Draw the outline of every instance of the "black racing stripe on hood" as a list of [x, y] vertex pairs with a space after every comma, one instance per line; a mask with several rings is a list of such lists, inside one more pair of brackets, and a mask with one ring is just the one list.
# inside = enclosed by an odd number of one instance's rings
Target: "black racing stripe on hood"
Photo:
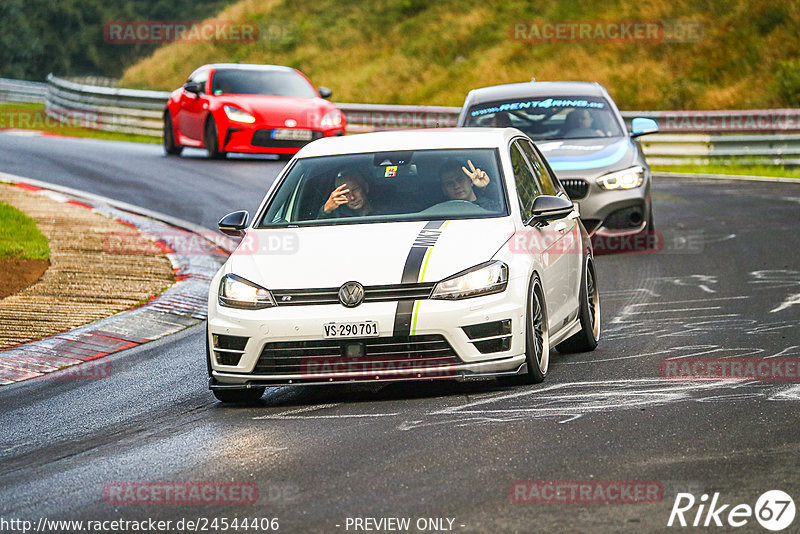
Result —
[[[423, 228], [414, 240], [405, 263], [400, 283], [417, 283], [423, 261], [428, 249], [434, 246], [438, 238], [438, 234], [432, 235], [428, 232], [438, 230], [444, 225], [445, 221], [429, 221]], [[393, 335], [398, 336], [406, 336], [410, 335], [412, 315], [415, 301], [398, 301], [395, 317]]]

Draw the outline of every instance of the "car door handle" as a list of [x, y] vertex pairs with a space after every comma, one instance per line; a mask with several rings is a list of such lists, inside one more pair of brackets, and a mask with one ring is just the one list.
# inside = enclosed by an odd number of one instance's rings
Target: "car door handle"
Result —
[[554, 225], [554, 230], [557, 231], [561, 233], [565, 232], [567, 228], [567, 224], [566, 223], [562, 221], [563, 222], [559, 222]]

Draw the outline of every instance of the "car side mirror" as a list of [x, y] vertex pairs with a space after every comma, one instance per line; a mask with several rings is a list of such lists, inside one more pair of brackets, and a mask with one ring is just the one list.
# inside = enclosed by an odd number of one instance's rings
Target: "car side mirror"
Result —
[[202, 92], [204, 83], [198, 82], [188, 82], [184, 85], [184, 89], [188, 92], [198, 95]]
[[326, 87], [318, 87], [318, 92], [321, 98], [325, 99], [329, 99], [332, 95], [332, 90]]
[[218, 223], [219, 230], [224, 234], [235, 237], [240, 237], [244, 235], [244, 231], [248, 224], [249, 220], [249, 213], [245, 210], [239, 210], [225, 215]]
[[545, 223], [566, 217], [574, 210], [573, 202], [567, 198], [560, 196], [540, 195], [534, 199], [532, 210], [532, 214], [526, 225]]
[[634, 137], [655, 133], [656, 133], [660, 130], [656, 121], [649, 118], [637, 117], [632, 120], [631, 129], [631, 136]]

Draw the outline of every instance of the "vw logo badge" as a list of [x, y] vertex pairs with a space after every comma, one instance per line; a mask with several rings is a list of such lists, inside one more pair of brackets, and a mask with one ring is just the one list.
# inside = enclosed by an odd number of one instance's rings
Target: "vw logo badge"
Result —
[[364, 288], [360, 283], [352, 281], [346, 283], [341, 286], [338, 292], [338, 297], [341, 304], [347, 307], [355, 307], [361, 304], [364, 299]]

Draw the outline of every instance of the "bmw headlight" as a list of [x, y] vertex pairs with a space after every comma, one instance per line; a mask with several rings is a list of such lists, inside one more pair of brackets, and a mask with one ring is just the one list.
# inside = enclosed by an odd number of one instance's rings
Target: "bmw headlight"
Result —
[[435, 286], [430, 298], [456, 300], [503, 292], [505, 290], [508, 282], [508, 268], [505, 263], [498, 261], [492, 261], [477, 266], [442, 281]]
[[223, 109], [227, 117], [232, 121], [246, 123], [254, 123], [256, 119], [250, 114], [242, 110], [230, 105], [226, 105]]
[[644, 181], [645, 172], [642, 167], [636, 166], [624, 170], [610, 173], [602, 176], [597, 179], [597, 183], [604, 189], [609, 190], [624, 189], [632, 189], [641, 186]]
[[219, 294], [219, 304], [226, 307], [246, 309], [261, 309], [275, 306], [274, 299], [268, 290], [234, 274], [227, 274], [222, 279], [220, 283]]
[[342, 115], [339, 110], [335, 110], [324, 115], [319, 125], [323, 128], [330, 128], [337, 127], [341, 126], [342, 122]]

